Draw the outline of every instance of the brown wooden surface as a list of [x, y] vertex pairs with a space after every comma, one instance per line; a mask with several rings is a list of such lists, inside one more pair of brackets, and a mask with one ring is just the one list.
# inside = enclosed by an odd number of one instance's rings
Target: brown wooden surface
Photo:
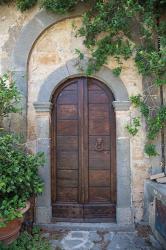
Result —
[[54, 220], [60, 221], [63, 220], [69, 221], [73, 220], [88, 221], [94, 220], [99, 222], [103, 220], [110, 219], [108, 221], [115, 219], [116, 189], [116, 159], [115, 161], [116, 144], [115, 117], [112, 105], [113, 98], [112, 94], [105, 85], [95, 79], [82, 77], [80, 78], [71, 79], [61, 86], [55, 93], [53, 97], [53, 104], [51, 129], [52, 145], [52, 200], [53, 214]]

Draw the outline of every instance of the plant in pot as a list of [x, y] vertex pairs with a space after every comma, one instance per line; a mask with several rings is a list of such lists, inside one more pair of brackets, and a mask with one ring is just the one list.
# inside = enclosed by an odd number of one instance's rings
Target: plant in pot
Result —
[[27, 201], [31, 197], [41, 193], [43, 189], [43, 183], [38, 173], [38, 170], [41, 165], [43, 165], [43, 154], [39, 153], [35, 155], [29, 153], [26, 149], [20, 142], [19, 138], [12, 134], [1, 134], [0, 139], [0, 203], [0, 240], [6, 243], [10, 243], [19, 235], [19, 231], [21, 226], [23, 214], [26, 212], [30, 205]]
[[[21, 141], [21, 137], [15, 135], [15, 134], [4, 132], [4, 128], [0, 134], [0, 241], [6, 244], [10, 244], [12, 241], [18, 237], [21, 226], [23, 219], [23, 215], [28, 209], [30, 205], [28, 199], [33, 196], [41, 193], [43, 189], [43, 183], [38, 173], [39, 167], [43, 165], [44, 159], [43, 153], [39, 153], [35, 155], [30, 153], [26, 147]], [[9, 112], [17, 112], [17, 109], [13, 106], [18, 102], [19, 98], [19, 94], [13, 82], [8, 88], [7, 84], [6, 84], [9, 78], [8, 78], [7, 74], [0, 79], [0, 112], [1, 118], [8, 115]]]

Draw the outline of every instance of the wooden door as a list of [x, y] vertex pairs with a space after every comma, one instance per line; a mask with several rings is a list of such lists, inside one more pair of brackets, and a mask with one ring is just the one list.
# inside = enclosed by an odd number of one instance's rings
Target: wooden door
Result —
[[95, 79], [82, 77], [70, 80], [57, 90], [53, 98], [52, 123], [52, 198], [53, 218], [58, 221], [111, 221], [115, 220], [116, 190], [115, 153], [116, 144], [115, 141], [115, 120], [114, 111], [112, 106], [113, 96], [104, 84]]

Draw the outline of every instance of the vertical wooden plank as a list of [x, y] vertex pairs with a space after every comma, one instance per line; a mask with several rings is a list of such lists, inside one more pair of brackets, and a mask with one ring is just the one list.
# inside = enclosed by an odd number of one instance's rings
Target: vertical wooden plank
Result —
[[117, 185], [116, 166], [116, 122], [114, 109], [112, 103], [114, 99], [114, 98], [111, 92], [109, 92], [110, 96], [110, 115], [111, 133], [111, 201], [112, 203], [116, 203], [117, 198], [116, 183]]
[[83, 142], [84, 146], [83, 155], [84, 175], [83, 177], [84, 185], [84, 204], [88, 203], [89, 197], [88, 199], [89, 193], [89, 159], [88, 161], [89, 157], [88, 154], [89, 150], [88, 143], [88, 128], [89, 124], [88, 120], [88, 78], [84, 78], [83, 86], [84, 94], [84, 110], [83, 115], [84, 123], [83, 134], [84, 132]]
[[51, 117], [51, 165], [52, 163], [51, 171], [51, 200], [52, 204], [56, 202], [56, 132], [55, 128], [56, 124], [56, 103], [53, 103], [53, 107]]
[[84, 78], [80, 78], [78, 81], [78, 107], [79, 125], [79, 203], [82, 204], [84, 203], [84, 183], [83, 179], [84, 171], [84, 156], [83, 158], [84, 142], [83, 138], [84, 132], [84, 121], [83, 116], [84, 108], [83, 104], [84, 98], [83, 79]]

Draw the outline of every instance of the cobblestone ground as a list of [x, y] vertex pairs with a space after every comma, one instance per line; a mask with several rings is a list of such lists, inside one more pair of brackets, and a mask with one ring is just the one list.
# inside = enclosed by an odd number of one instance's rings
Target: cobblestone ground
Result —
[[52, 232], [46, 232], [42, 235], [49, 240], [53, 250], [117, 250], [115, 249], [122, 250], [157, 250], [162, 250], [162, 248], [159, 244], [153, 237], [152, 235], [147, 237], [141, 237], [138, 232], [112, 232], [101, 230], [103, 231], [71, 231], [60, 230]]

